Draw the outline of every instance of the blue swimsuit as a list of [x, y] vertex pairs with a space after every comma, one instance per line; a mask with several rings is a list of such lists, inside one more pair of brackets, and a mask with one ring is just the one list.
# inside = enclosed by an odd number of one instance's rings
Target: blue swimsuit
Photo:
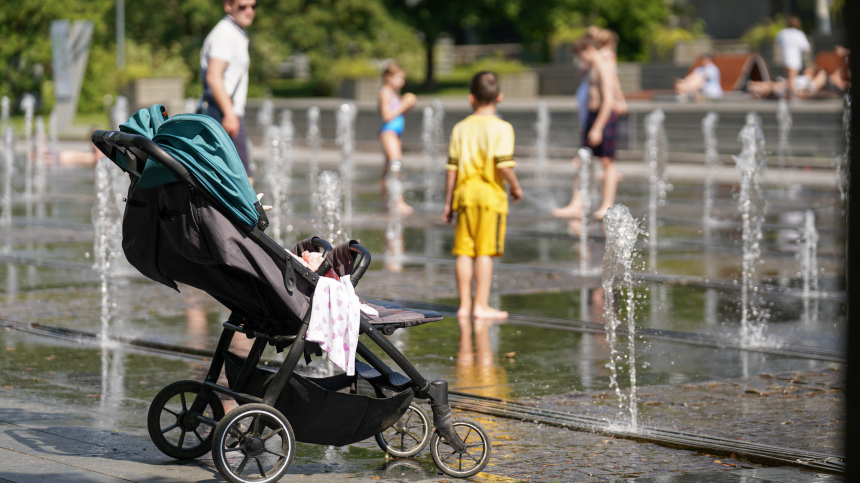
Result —
[[[379, 132], [381, 133], [385, 131], [393, 131], [400, 137], [403, 133], [405, 125], [405, 120], [402, 114], [387, 122], [383, 122]], [[400, 101], [395, 94], [391, 101], [390, 109], [395, 109], [400, 105]]]

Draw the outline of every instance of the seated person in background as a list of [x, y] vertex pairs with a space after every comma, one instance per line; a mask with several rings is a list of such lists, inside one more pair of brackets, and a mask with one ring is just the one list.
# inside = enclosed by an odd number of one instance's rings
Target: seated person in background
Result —
[[[815, 97], [822, 93], [828, 92], [837, 95], [843, 95], [848, 84], [842, 80], [839, 70], [830, 75], [824, 68], [815, 69], [807, 66], [801, 73], [794, 78], [794, 92], [797, 98], [804, 99]], [[774, 81], [750, 81], [747, 86], [747, 91], [752, 97], [760, 99], [785, 97], [790, 90], [788, 81], [782, 77]]]
[[679, 79], [675, 84], [675, 88], [680, 100], [686, 100], [692, 97], [697, 100], [702, 98], [713, 99], [721, 98], [724, 94], [721, 85], [720, 69], [713, 62], [713, 54], [706, 54], [702, 61], [701, 65], [683, 79]]

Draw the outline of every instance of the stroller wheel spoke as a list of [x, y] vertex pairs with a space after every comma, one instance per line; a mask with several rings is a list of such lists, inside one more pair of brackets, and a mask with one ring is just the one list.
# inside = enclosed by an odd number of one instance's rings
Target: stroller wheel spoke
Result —
[[416, 444], [420, 443], [420, 440], [415, 437], [415, 436], [410, 433], [407, 433], [406, 436], [408, 436], [413, 440], [414, 440]]
[[459, 464], [459, 468], [458, 466], [459, 471], [462, 471], [462, 454], [460, 454], [458, 460]]
[[180, 416], [179, 415], [179, 413], [177, 413], [167, 408], [168, 407], [163, 407], [162, 410], [167, 412], [176, 417]]
[[441, 461], [447, 461], [453, 456], [457, 454], [457, 451], [453, 451], [446, 457]]
[[235, 473], [240, 476], [244, 469], [249, 459], [249, 455], [245, 455], [243, 459], [237, 468]]
[[177, 446], [180, 448], [182, 448], [184, 443], [185, 436], [187, 431], [185, 429], [181, 429], [181, 431], [179, 439]]
[[181, 400], [182, 408], [183, 411], [186, 411], [187, 409], [185, 394], [186, 393], [182, 392], [179, 395]]
[[166, 433], [178, 427], [178, 423], [175, 423], [170, 426], [166, 428], [161, 431], [162, 434]]
[[469, 431], [466, 436], [462, 438], [462, 442], [465, 444], [469, 437], [472, 433], [472, 429], [470, 426]]
[[[465, 452], [464, 454], [474, 461], [477, 465], [479, 462], [479, 460], [476, 460], [469, 452]], [[461, 459], [462, 459], [462, 453], [461, 455]]]
[[282, 428], [278, 428], [277, 430], [274, 430], [270, 432], [270, 433], [266, 435], [261, 437], [261, 440], [266, 441], [272, 437], [273, 436], [282, 432]]
[[405, 434], [403, 433], [401, 433], [400, 440], [400, 449], [401, 451], [405, 449]]
[[260, 415], [258, 414], [259, 415], [255, 415], [250, 426], [249, 427], [249, 431], [244, 434], [249, 434], [256, 435], [259, 433], [259, 429]]
[[240, 447], [234, 447], [226, 449], [223, 451], [226, 455], [226, 453], [230, 453], [238, 451], [244, 451], [246, 447], [242, 446], [238, 446]]
[[256, 457], [254, 458], [257, 464], [257, 466], [261, 476], [265, 478], [266, 474], [266, 473], [263, 466], [258, 457]]
[[280, 458], [285, 458], [286, 456], [285, 454], [277, 453], [274, 452], [270, 450], [266, 449], [265, 451], [275, 456], [277, 456]]
[[195, 429], [192, 431], [202, 445], [204, 442], [204, 438], [198, 433], [197, 429]]

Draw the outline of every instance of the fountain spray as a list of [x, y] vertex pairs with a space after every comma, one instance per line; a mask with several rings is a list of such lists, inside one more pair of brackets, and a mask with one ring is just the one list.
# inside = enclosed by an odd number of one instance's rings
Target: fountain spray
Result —
[[24, 112], [25, 116], [24, 133], [24, 141], [26, 153], [24, 159], [25, 191], [25, 196], [26, 216], [28, 219], [32, 217], [33, 186], [33, 161], [31, 158], [34, 152], [33, 139], [33, 127], [34, 113], [36, 105], [36, 98], [31, 94], [25, 94], [21, 102], [21, 108]]
[[320, 111], [319, 107], [312, 107], [307, 110], [307, 122], [308, 126], [306, 134], [306, 139], [307, 145], [310, 150], [309, 170], [310, 174], [311, 187], [314, 191], [317, 187], [319, 168], [318, 158], [321, 140], [319, 125]]
[[658, 206], [664, 205], [667, 192], [671, 187], [666, 180], [666, 167], [668, 160], [668, 154], [667, 143], [664, 125], [665, 115], [661, 109], [657, 109], [646, 116], [645, 121], [646, 140], [645, 145], [645, 156], [644, 160], [649, 169], [649, 183], [650, 187], [649, 198], [648, 231], [649, 241], [649, 266], [650, 270], [656, 270], [656, 263], [658, 237], [657, 232], [658, 228], [657, 213]]
[[46, 138], [44, 119], [40, 115], [36, 120], [35, 138], [34, 142], [35, 148], [34, 165], [34, 184], [36, 203], [36, 216], [43, 219], [46, 216], [45, 209], [45, 202], [47, 169], [44, 158]]
[[790, 139], [789, 139], [793, 123], [787, 100], [782, 96], [779, 101], [776, 116], [778, 124], [778, 135], [777, 151], [779, 160], [780, 174], [780, 180], [783, 190], [786, 186], [785, 177], [785, 161], [786, 157], [791, 155]]
[[582, 206], [579, 254], [580, 260], [580, 273], [584, 275], [588, 269], [589, 252], [588, 241], [588, 222], [591, 212], [591, 205], [592, 199], [590, 190], [591, 180], [592, 150], [589, 147], [579, 148], [577, 155], [580, 161], [579, 176], [579, 187], [582, 198]]
[[282, 153], [280, 135], [280, 131], [278, 127], [269, 125], [265, 132], [264, 145], [267, 151], [267, 159], [265, 179], [270, 189], [272, 208], [268, 216], [270, 223], [269, 230], [273, 239], [279, 244], [283, 245], [284, 241], [282, 236], [281, 217], [281, 202], [283, 195], [282, 191], [283, 187], [280, 177], [282, 169]]
[[[607, 211], [604, 218], [604, 227], [606, 234], [606, 249], [603, 262], [603, 276], [605, 320], [607, 336], [610, 346], [610, 359], [607, 365], [610, 371], [610, 388], [614, 388], [619, 401], [619, 406], [623, 411], [626, 400], [630, 417], [630, 430], [637, 432], [636, 362], [635, 353], [635, 295], [633, 290], [631, 273], [636, 243], [641, 230], [637, 219], [633, 218], [625, 205], [616, 204]], [[628, 337], [627, 342], [628, 348], [627, 361], [630, 380], [630, 391], [628, 397], [622, 393], [618, 384], [618, 365], [623, 358], [620, 354], [617, 336], [617, 328], [620, 323], [616, 299], [621, 297], [621, 288], [626, 290], [626, 309]], [[620, 286], [615, 284], [620, 277]]]
[[719, 158], [717, 146], [716, 131], [716, 127], [719, 121], [719, 115], [712, 111], [705, 116], [702, 121], [702, 131], [704, 139], [705, 151], [705, 161], [704, 200], [703, 222], [707, 238], [709, 238], [710, 230], [710, 225], [713, 220], [713, 210], [715, 193], [714, 178], [716, 168], [719, 164]]
[[799, 247], [798, 253], [800, 264], [800, 272], [802, 277], [803, 287], [803, 302], [805, 321], [809, 323], [817, 321], [818, 303], [816, 298], [812, 307], [810, 305], [812, 293], [818, 291], [819, 287], [819, 274], [817, 258], [817, 248], [819, 240], [819, 235], [815, 225], [815, 212], [811, 210], [806, 210], [804, 217], [804, 224], [801, 237], [798, 241]]
[[388, 194], [387, 206], [389, 219], [385, 234], [386, 256], [386, 268], [390, 271], [398, 272], [402, 271], [403, 263], [403, 236], [402, 219], [398, 202], [401, 198], [403, 193], [402, 184], [399, 178], [399, 173], [401, 166], [397, 160], [390, 163], [390, 168], [385, 178], [386, 189]]
[[315, 210], [314, 230], [321, 233], [324, 238], [334, 245], [347, 240], [341, 224], [341, 199], [343, 195], [338, 174], [332, 171], [325, 171], [320, 173], [318, 186], [313, 198]]
[[851, 95], [846, 93], [844, 97], [843, 108], [843, 131], [845, 142], [845, 147], [843, 153], [836, 157], [837, 186], [839, 190], [841, 199], [847, 206], [847, 201], [849, 182], [849, 165], [851, 158], [851, 104], [852, 100]]
[[[541, 197], [549, 196], [548, 181], [547, 175], [548, 171], [548, 143], [551, 121], [547, 101], [541, 101], [538, 106], [537, 115], [537, 120], [534, 125], [536, 133], [536, 142], [535, 146], [536, 154], [536, 162], [535, 181], [537, 192], [541, 194]], [[586, 216], [585, 209], [582, 216]], [[587, 194], [587, 191], [582, 192]]]
[[294, 159], [293, 144], [295, 129], [292, 119], [292, 110], [286, 109], [281, 111], [280, 118], [281, 158], [282, 165], [280, 175], [280, 179], [282, 187], [279, 202], [281, 206], [281, 212], [283, 220], [284, 230], [284, 242], [289, 244], [292, 240], [293, 225], [291, 224], [292, 218], [292, 204], [288, 195], [291, 184]]
[[0, 226], [5, 227], [8, 234], [11, 226], [12, 214], [12, 180], [14, 172], [14, 152], [15, 136], [12, 127], [6, 127], [4, 131], [4, 154], [3, 179], [2, 206], [2, 213], [0, 213]]
[[[428, 105], [423, 111], [421, 139], [424, 147], [423, 151], [424, 177], [424, 206], [425, 210], [430, 211], [434, 204], [438, 189], [438, 179], [441, 174], [440, 169], [443, 165], [437, 162], [438, 154], [438, 147], [435, 134], [436, 122], [434, 109]], [[391, 208], [391, 195], [389, 195], [389, 212]], [[390, 172], [386, 176], [386, 186]]]
[[758, 346], [762, 341], [764, 326], [768, 314], [761, 306], [754, 285], [756, 267], [760, 262], [762, 227], [766, 210], [766, 201], [761, 180], [761, 171], [766, 166], [765, 140], [763, 132], [756, 121], [757, 115], [750, 113], [747, 117], [747, 124], [740, 132], [738, 137], [742, 145], [741, 153], [733, 158], [741, 175], [741, 184], [738, 196], [738, 206], [742, 219], [742, 240], [743, 244], [741, 302], [741, 343], [748, 346]]
[[336, 114], [337, 135], [336, 140], [337, 144], [341, 146], [341, 156], [340, 175], [344, 197], [344, 216], [347, 220], [351, 220], [353, 212], [352, 207], [352, 184], [355, 176], [354, 155], [355, 136], [354, 131], [354, 125], [357, 114], [357, 109], [354, 103], [350, 101], [341, 105]]

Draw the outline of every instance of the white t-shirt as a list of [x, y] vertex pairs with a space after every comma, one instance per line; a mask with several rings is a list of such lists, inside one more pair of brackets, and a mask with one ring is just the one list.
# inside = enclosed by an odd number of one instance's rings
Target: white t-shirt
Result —
[[224, 84], [226, 92], [232, 99], [234, 113], [240, 117], [244, 116], [248, 87], [248, 74], [250, 59], [248, 50], [249, 40], [246, 32], [229, 16], [225, 16], [216, 25], [204, 40], [200, 55], [200, 76], [203, 81], [206, 94], [211, 96], [211, 89], [207, 86], [205, 81], [210, 57], [227, 62], [227, 66], [224, 72]]
[[794, 28], [787, 28], [780, 31], [776, 36], [775, 40], [780, 46], [782, 50], [782, 59], [784, 67], [798, 71], [802, 70], [803, 64], [803, 60], [802, 56], [803, 52], [810, 51], [811, 49], [809, 42], [805, 34], [801, 30]]

